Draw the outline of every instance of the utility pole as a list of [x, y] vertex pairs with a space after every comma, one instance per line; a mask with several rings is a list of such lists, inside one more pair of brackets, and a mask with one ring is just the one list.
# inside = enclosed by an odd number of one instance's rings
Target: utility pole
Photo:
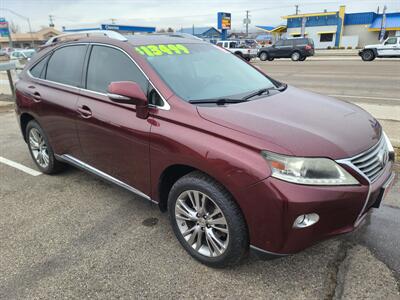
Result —
[[296, 14], [297, 16], [299, 12], [299, 5], [295, 5], [296, 11], [295, 15]]
[[243, 24], [246, 26], [246, 37], [248, 37], [248, 29], [249, 25], [251, 22], [250, 17], [251, 17], [249, 13], [251, 11], [247, 10], [246, 11], [246, 16], [243, 20]]
[[248, 37], [248, 33], [249, 19], [249, 10], [246, 10], [246, 37]]
[[111, 22], [111, 24], [115, 25], [116, 23], [114, 22], [118, 19], [114, 18], [110, 18]]
[[53, 15], [49, 15], [49, 27], [54, 27], [54, 21], [53, 23], [54, 19], [54, 16]]

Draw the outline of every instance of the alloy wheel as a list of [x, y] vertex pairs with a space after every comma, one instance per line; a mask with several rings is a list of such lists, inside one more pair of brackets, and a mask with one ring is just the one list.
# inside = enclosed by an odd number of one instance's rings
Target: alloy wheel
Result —
[[227, 248], [229, 241], [229, 228], [225, 217], [219, 206], [208, 196], [200, 191], [193, 190], [189, 190], [180, 194], [175, 205], [175, 219], [180, 232], [188, 244], [198, 253], [208, 257], [217, 257], [223, 254]]
[[46, 143], [42, 135], [38, 129], [34, 128], [32, 128], [29, 132], [29, 142], [30, 148], [34, 158], [39, 165], [43, 168], [47, 168], [49, 165], [50, 160]]
[[300, 54], [298, 52], [294, 52], [291, 57], [293, 61], [296, 61], [300, 59]]

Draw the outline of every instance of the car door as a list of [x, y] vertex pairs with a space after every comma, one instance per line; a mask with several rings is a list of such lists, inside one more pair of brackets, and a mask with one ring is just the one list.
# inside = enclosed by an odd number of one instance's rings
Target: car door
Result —
[[283, 46], [281, 48], [281, 57], [287, 58], [290, 57], [294, 49], [294, 45], [293, 47], [295, 41], [291, 39], [288, 39], [283, 41]]
[[380, 49], [378, 49], [378, 55], [383, 56], [392, 56], [396, 55], [398, 46], [397, 39], [397, 37], [389, 37], [389, 38], [385, 40], [385, 41]]
[[80, 88], [82, 72], [87, 48], [86, 44], [62, 46], [41, 60], [30, 69], [29, 74], [31, 78], [26, 87], [24, 87], [35, 103], [39, 108], [37, 111], [38, 117], [38, 121], [47, 134], [54, 151], [57, 155], [69, 154], [79, 158], [82, 156], [76, 130], [76, 119], [77, 121], [76, 108]]
[[270, 55], [273, 57], [278, 58], [283, 56], [280, 55], [282, 55], [281, 53], [283, 49], [282, 50], [283, 44], [283, 40], [279, 40], [272, 46], [268, 48], [267, 48]]
[[147, 120], [138, 118], [136, 114], [136, 109], [134, 105], [114, 103], [107, 96], [107, 90], [109, 83], [117, 81], [133, 81], [138, 83], [146, 95], [149, 82], [129, 56], [118, 48], [105, 45], [96, 44], [91, 47], [87, 65], [85, 89], [81, 93], [78, 103], [77, 110], [79, 117], [77, 122], [78, 134], [84, 157], [84, 162], [91, 167], [138, 190], [143, 193], [150, 194], [150, 183], [149, 140], [150, 124]]

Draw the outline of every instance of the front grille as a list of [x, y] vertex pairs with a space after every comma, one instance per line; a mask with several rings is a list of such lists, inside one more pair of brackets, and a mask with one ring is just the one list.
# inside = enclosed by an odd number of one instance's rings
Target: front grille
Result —
[[368, 177], [371, 182], [378, 178], [381, 172], [385, 166], [388, 161], [389, 157], [388, 147], [387, 146], [384, 137], [379, 142], [371, 148], [364, 152], [358, 155], [351, 159], [351, 163], [361, 171], [364, 175]]

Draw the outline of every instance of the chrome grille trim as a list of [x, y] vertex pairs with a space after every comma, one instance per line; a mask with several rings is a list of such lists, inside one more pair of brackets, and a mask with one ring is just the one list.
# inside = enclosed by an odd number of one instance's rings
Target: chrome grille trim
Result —
[[349, 165], [362, 175], [370, 182], [374, 182], [381, 174], [389, 160], [389, 151], [388, 146], [382, 134], [381, 140], [373, 146], [367, 150], [351, 158], [343, 160], [339, 160], [338, 162], [342, 162], [346, 161]]

